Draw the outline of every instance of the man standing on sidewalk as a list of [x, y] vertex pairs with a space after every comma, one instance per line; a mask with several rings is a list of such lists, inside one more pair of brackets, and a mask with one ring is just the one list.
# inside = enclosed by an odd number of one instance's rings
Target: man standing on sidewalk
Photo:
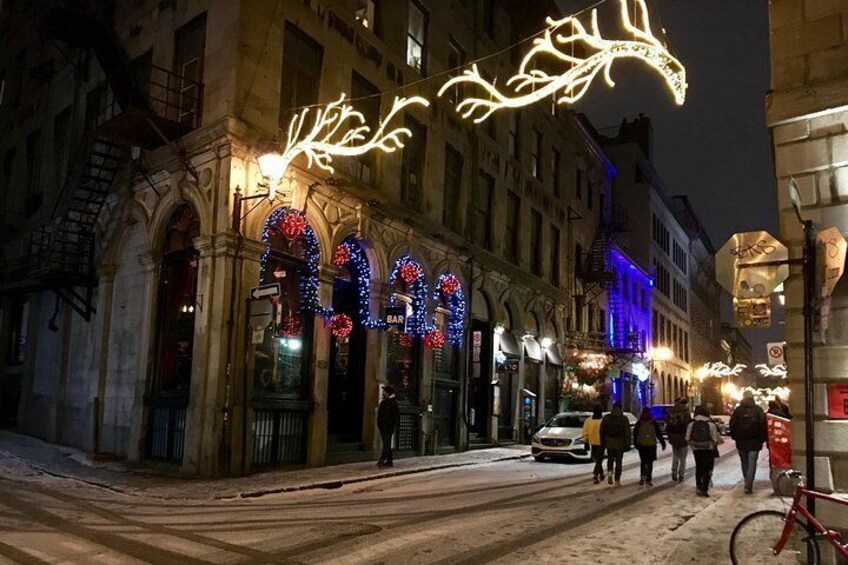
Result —
[[688, 454], [689, 447], [685, 436], [687, 432], [688, 426], [692, 419], [687, 405], [688, 399], [684, 398], [678, 398], [670, 411], [670, 414], [666, 422], [666, 432], [673, 451], [671, 471], [672, 481], [676, 481], [683, 482], [685, 475], [686, 461]]
[[747, 390], [743, 393], [743, 398], [732, 414], [730, 421], [730, 434], [736, 443], [736, 447], [740, 457], [742, 472], [745, 482], [745, 493], [750, 495], [753, 491], [753, 484], [755, 476], [758, 457], [763, 445], [767, 438], [767, 425], [764, 411], [754, 402], [753, 391]]
[[378, 467], [393, 467], [392, 438], [397, 427], [399, 418], [399, 410], [395, 395], [393, 386], [387, 384], [383, 389], [381, 401], [378, 408], [377, 425], [381, 435], [382, 443], [382, 452], [378, 463]]
[[628, 420], [623, 414], [621, 403], [614, 403], [611, 412], [602, 418], [600, 429], [601, 443], [607, 451], [608, 457], [607, 465], [608, 481], [610, 485], [615, 481], [616, 486], [619, 486], [622, 472], [622, 462], [624, 453], [630, 450], [632, 444], [631, 439], [631, 428]]

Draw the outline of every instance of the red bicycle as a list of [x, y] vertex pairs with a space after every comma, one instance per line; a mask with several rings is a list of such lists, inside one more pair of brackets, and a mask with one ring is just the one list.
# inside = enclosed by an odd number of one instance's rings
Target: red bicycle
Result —
[[838, 532], [824, 525], [809, 513], [802, 500], [813, 498], [841, 505], [848, 506], [848, 500], [838, 498], [804, 488], [804, 476], [798, 471], [786, 471], [780, 475], [779, 480], [786, 477], [797, 481], [792, 504], [785, 513], [775, 510], [764, 510], [752, 513], [742, 519], [736, 526], [730, 538], [730, 553], [732, 564], [739, 565], [784, 563], [795, 565], [799, 563], [806, 563], [813, 565], [820, 562], [820, 553], [818, 542], [824, 540], [830, 543], [835, 549], [837, 555], [848, 561], [848, 544], [843, 543]]

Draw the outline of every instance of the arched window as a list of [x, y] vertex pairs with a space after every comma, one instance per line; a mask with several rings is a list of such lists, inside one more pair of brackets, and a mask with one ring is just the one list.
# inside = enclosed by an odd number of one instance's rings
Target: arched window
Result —
[[199, 235], [199, 222], [190, 206], [184, 203], [174, 211], [167, 226], [163, 241], [158, 287], [156, 357], [158, 361], [155, 365], [151, 391], [155, 395], [167, 395], [188, 396], [191, 380], [195, 315], [198, 307], [197, 292], [198, 254], [193, 246], [193, 239]]

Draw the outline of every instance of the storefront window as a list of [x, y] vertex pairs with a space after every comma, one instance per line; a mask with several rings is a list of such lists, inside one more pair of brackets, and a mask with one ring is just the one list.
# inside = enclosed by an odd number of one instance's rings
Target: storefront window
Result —
[[388, 345], [386, 374], [388, 383], [394, 386], [398, 401], [406, 401], [410, 403], [417, 403], [418, 384], [417, 371], [417, 360], [421, 345], [420, 338], [400, 332], [397, 328], [390, 328], [387, 335]]
[[163, 254], [159, 272], [157, 342], [158, 360], [153, 386], [153, 393], [187, 395], [191, 382], [195, 316], [199, 306], [197, 295], [198, 255], [193, 246], [193, 240], [199, 233], [199, 222], [190, 206], [182, 205], [174, 212], [167, 227], [163, 247]]

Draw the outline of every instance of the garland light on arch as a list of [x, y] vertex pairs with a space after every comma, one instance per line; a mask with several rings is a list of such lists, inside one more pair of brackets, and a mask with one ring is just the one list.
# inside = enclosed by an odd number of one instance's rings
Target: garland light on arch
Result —
[[[286, 146], [281, 154], [271, 153], [262, 157], [267, 161], [272, 162], [276, 173], [269, 184], [269, 200], [274, 198], [276, 186], [293, 160], [300, 154], [305, 154], [309, 168], [315, 165], [333, 175], [334, 171], [332, 164], [334, 156], [360, 156], [374, 149], [390, 153], [404, 146], [404, 137], [411, 137], [412, 133], [407, 127], [388, 129], [388, 124], [401, 110], [414, 105], [429, 107], [429, 101], [422, 97], [396, 97], [391, 108], [372, 132], [372, 127], [367, 124], [364, 115], [345, 102], [346, 96], [343, 92], [337, 100], [310, 112], [310, 106], [293, 116], [288, 129]], [[312, 118], [311, 126], [307, 126], [308, 118]]]
[[[517, 73], [505, 82], [511, 91], [503, 92], [495, 86], [495, 82], [484, 79], [476, 64], [459, 75], [448, 80], [437, 93], [440, 97], [455, 85], [466, 83], [479, 86], [488, 97], [468, 97], [457, 103], [456, 110], [465, 118], [472, 118], [475, 123], [481, 123], [497, 110], [524, 107], [553, 96], [557, 104], [572, 104], [583, 97], [598, 74], [602, 71], [607, 84], [612, 87], [611, 66], [618, 59], [628, 58], [640, 60], [658, 72], [663, 78], [678, 105], [684, 104], [687, 86], [685, 68], [652, 33], [645, 0], [619, 0], [621, 21], [625, 29], [633, 39], [606, 39], [601, 36], [596, 8], [591, 11], [590, 32], [575, 15], [557, 20], [549, 17], [547, 21], [548, 26], [542, 37], [534, 39], [532, 47], [521, 62]], [[540, 58], [566, 65], [562, 74], [548, 74], [539, 63]], [[573, 46], [584, 46], [587, 53], [585, 57], [575, 55]], [[628, 4], [632, 1], [635, 8], [637, 24], [632, 23]], [[571, 55], [563, 49], [570, 47]]]
[[384, 320], [372, 316], [369, 308], [371, 296], [371, 269], [362, 241], [351, 235], [344, 239], [336, 249], [334, 263], [338, 267], [343, 267], [348, 269], [357, 292], [358, 301], [357, 318], [362, 325], [369, 329], [384, 329], [388, 327]]
[[[422, 336], [433, 328], [426, 323], [427, 285], [423, 270], [418, 262], [406, 253], [395, 261], [388, 279], [389, 284], [403, 284], [412, 298], [412, 314], [407, 321], [407, 333], [416, 336]], [[415, 279], [408, 280], [403, 276], [404, 272], [408, 278], [414, 271]]]
[[450, 315], [447, 325], [447, 340], [453, 347], [459, 347], [463, 345], [464, 329], [464, 324], [466, 312], [466, 302], [459, 278], [455, 275], [451, 273], [444, 273], [437, 279], [433, 296], [434, 300], [442, 299], [450, 311]]

